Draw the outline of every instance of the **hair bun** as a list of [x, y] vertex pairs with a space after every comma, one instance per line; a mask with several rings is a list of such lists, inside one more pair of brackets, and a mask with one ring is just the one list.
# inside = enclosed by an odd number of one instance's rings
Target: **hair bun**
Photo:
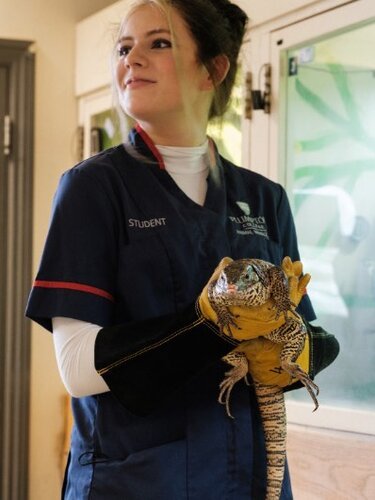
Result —
[[211, 0], [211, 2], [221, 14], [227, 18], [231, 22], [242, 24], [244, 28], [248, 20], [247, 14], [237, 5], [228, 0]]
[[247, 14], [237, 5], [228, 0], [209, 0], [211, 3], [222, 16], [227, 21], [229, 29], [233, 37], [242, 39], [248, 20]]

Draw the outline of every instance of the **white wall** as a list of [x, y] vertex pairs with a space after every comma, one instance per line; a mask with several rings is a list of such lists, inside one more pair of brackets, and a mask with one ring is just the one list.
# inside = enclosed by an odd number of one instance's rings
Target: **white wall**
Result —
[[247, 12], [251, 22], [251, 27], [265, 22], [289, 12], [296, 10], [300, 8], [313, 3], [320, 4], [319, 0], [242, 0], [233, 0]]

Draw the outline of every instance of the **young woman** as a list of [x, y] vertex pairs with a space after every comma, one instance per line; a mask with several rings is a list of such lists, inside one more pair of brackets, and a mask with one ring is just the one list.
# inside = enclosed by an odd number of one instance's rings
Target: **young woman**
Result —
[[[126, 143], [86, 160], [63, 175], [54, 200], [51, 223], [39, 271], [28, 304], [27, 315], [52, 332], [61, 376], [71, 396], [75, 422], [63, 496], [67, 499], [144, 500], [243, 500], [264, 498], [266, 466], [262, 428], [253, 391], [244, 384], [236, 384], [230, 404], [235, 420], [230, 419], [217, 400], [219, 384], [227, 367], [220, 360], [243, 337], [246, 329], [234, 331], [234, 338], [222, 334], [207, 303], [207, 282], [222, 258], [258, 257], [279, 265], [285, 255], [298, 259], [295, 229], [284, 188], [254, 173], [235, 166], [221, 157], [206, 133], [208, 119], [224, 114], [237, 70], [237, 60], [248, 20], [244, 12], [228, 0], [138, 0], [122, 22], [117, 45], [116, 88], [122, 110], [138, 122]], [[307, 296], [303, 298], [299, 310], [309, 321], [315, 317]], [[292, 498], [287, 469], [281, 498]], [[246, 311], [239, 311], [238, 324], [246, 320]], [[271, 367], [260, 364], [260, 374]], [[321, 368], [315, 365], [313, 375]]]

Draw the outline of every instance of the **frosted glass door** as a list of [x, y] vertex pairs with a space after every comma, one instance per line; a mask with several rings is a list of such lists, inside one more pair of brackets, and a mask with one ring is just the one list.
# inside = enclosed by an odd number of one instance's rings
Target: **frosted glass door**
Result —
[[[334, 365], [318, 376], [323, 388], [320, 399], [322, 403], [352, 408], [375, 409], [375, 49], [375, 22], [367, 22], [307, 44], [284, 51], [284, 85], [286, 98], [285, 117], [285, 161], [287, 176], [286, 183], [295, 216], [302, 260], [313, 277], [309, 291], [320, 324], [337, 336], [341, 345], [341, 353]], [[293, 397], [308, 400], [303, 391], [297, 391]]]

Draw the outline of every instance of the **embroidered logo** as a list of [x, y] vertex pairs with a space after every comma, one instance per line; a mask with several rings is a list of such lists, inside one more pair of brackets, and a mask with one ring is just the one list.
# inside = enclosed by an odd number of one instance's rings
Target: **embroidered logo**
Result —
[[134, 219], [132, 218], [128, 220], [129, 226], [130, 227], [134, 228], [145, 229], [163, 226], [166, 226], [166, 220], [165, 216], [160, 218], [156, 218], [145, 220]]
[[264, 216], [252, 217], [250, 216], [251, 210], [249, 204], [246, 202], [241, 201], [237, 201], [236, 204], [240, 208], [244, 215], [238, 217], [236, 216], [229, 216], [230, 221], [236, 225], [236, 230], [237, 234], [244, 235], [251, 235], [256, 234], [269, 239], [266, 221]]

